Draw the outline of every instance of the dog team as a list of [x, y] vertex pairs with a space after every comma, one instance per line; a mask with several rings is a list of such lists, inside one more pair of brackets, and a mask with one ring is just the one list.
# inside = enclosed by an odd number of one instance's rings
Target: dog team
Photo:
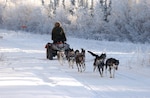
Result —
[[[85, 59], [85, 53], [86, 51], [82, 48], [81, 47], [81, 52], [78, 50], [70, 49], [66, 51], [68, 52], [58, 52], [57, 55], [58, 60], [62, 66], [64, 61], [65, 63], [65, 60], [67, 60], [69, 65], [70, 66], [68, 67], [73, 69], [74, 68], [74, 64], [76, 64], [78, 71], [79, 72], [84, 72], [86, 68]], [[100, 55], [93, 53], [95, 52], [87, 51], [89, 53], [93, 56], [94, 56], [93, 68], [93, 72], [97, 70], [95, 69], [97, 69], [101, 77], [103, 77], [104, 69], [105, 69], [107, 73], [107, 67], [110, 74], [110, 78], [114, 78], [115, 76], [115, 70], [119, 69], [118, 68], [119, 62], [120, 61], [114, 58], [110, 58], [106, 59], [106, 53], [103, 53]]]
[[[73, 68], [74, 62], [75, 62], [77, 66], [78, 72], [82, 72], [85, 71], [86, 67], [85, 62], [85, 50], [83, 49], [81, 49], [81, 53], [79, 50], [75, 50], [75, 51], [72, 49], [65, 48], [65, 46], [70, 46], [65, 43], [67, 40], [64, 30], [61, 26], [59, 22], [56, 22], [54, 25], [54, 26], [51, 32], [52, 35], [51, 38], [53, 40], [53, 44], [49, 44], [51, 45], [47, 47], [48, 48], [46, 49], [51, 51], [47, 51], [47, 58], [52, 59], [55, 54], [56, 54], [59, 61], [62, 66], [65, 60], [65, 57], [68, 61], [69, 65], [69, 67]], [[97, 68], [99, 72], [101, 77], [103, 76], [104, 66], [105, 66], [106, 71], [108, 66], [109, 67], [110, 77], [113, 78], [115, 74], [115, 70], [119, 69], [118, 68], [119, 62], [119, 60], [114, 59], [116, 58], [111, 58], [107, 59], [107, 61], [106, 59], [106, 54], [104, 53], [103, 52], [100, 56], [90, 51], [87, 52], [91, 54], [91, 55], [95, 57], [93, 65], [94, 67], [93, 71], [97, 70], [95, 69]], [[53, 53], [53, 52], [57, 52], [58, 53]], [[68, 49], [67, 50], [67, 51], [64, 50]], [[51, 50], [56, 50], [54, 51]], [[105, 59], [106, 61], [106, 62], [105, 63]], [[63, 47], [60, 47], [61, 46]]]

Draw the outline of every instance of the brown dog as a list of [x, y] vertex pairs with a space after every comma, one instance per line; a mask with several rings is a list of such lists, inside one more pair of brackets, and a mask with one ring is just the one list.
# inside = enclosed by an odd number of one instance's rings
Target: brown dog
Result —
[[67, 52], [67, 56], [66, 57], [68, 61], [69, 67], [71, 67], [73, 69], [75, 67], [73, 67], [75, 60], [75, 51], [73, 49], [69, 49]]
[[79, 50], [76, 50], [75, 53], [75, 59], [78, 70], [78, 72], [82, 72], [85, 71], [86, 66], [85, 65], [85, 50], [83, 49], [82, 48], [80, 53]]

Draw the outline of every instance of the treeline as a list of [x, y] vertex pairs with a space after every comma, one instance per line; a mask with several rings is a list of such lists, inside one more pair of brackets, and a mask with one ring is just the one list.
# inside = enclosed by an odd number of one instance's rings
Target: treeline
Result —
[[53, 26], [56, 21], [60, 21], [65, 30], [66, 34], [69, 36], [79, 37], [89, 39], [101, 40], [116, 41], [125, 41], [136, 42], [149, 43], [150, 41], [150, 13], [149, 15], [150, 9], [150, 1], [146, 0], [124, 0], [120, 1], [116, 0], [32, 0], [3, 0], [1, 1], [0, 2], [0, 28], [4, 29], [15, 30], [22, 30], [35, 33], [42, 33], [40, 34], [50, 33]]

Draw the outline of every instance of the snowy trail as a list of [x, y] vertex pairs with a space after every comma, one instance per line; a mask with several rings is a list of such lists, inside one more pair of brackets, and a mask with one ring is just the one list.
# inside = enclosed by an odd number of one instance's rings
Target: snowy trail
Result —
[[[18, 33], [17, 36], [15, 33], [11, 35], [7, 34], [1, 34], [5, 37], [2, 39], [0, 39], [0, 53], [1, 57], [0, 62], [0, 98], [11, 98], [9, 97], [16, 98], [149, 98], [150, 96], [150, 74], [149, 76], [150, 71], [149, 67], [142, 68], [141, 66], [140, 68], [133, 66], [124, 66], [132, 62], [126, 62], [126, 59], [129, 59], [133, 57], [132, 53], [134, 49], [132, 45], [127, 46], [126, 50], [122, 50], [118, 49], [118, 52], [116, 47], [111, 50], [115, 51], [109, 51], [109, 47], [106, 47], [107, 49], [102, 48], [101, 51], [99, 47], [96, 48], [88, 48], [92, 45], [96, 47], [98, 41], [88, 41], [80, 39], [78, 41], [83, 45], [79, 46], [74, 38], [70, 38], [69, 41], [72, 48], [73, 45], [76, 49], [80, 49], [84, 45], [85, 50], [89, 50], [88, 49], [99, 52], [108, 50], [108, 57], [112, 56], [120, 59], [121, 63], [117, 72], [116, 70], [116, 78], [109, 78], [109, 74], [107, 71], [107, 77], [104, 73], [104, 77], [100, 77], [98, 72], [93, 72], [93, 58], [90, 54], [86, 53], [86, 71], [82, 73], [77, 72], [76, 66], [74, 69], [69, 68], [67, 61], [63, 66], [59, 64], [59, 62], [55, 59], [51, 61], [46, 59], [44, 46], [46, 43], [49, 37], [46, 36], [25, 34], [27, 35]], [[108, 44], [113, 45], [114, 43], [105, 43]], [[116, 54], [121, 52], [122, 54]], [[126, 44], [122, 45], [125, 47]], [[105, 44], [100, 42], [100, 44]], [[121, 42], [120, 46], [123, 44]], [[124, 55], [123, 53], [128, 53]]]
[[[37, 97], [43, 95], [45, 95], [45, 92], [49, 93], [46, 95], [47, 97], [62, 98], [66, 96], [70, 96], [71, 98], [78, 97], [86, 97], [87, 95], [90, 96], [89, 98], [93, 98], [92, 97], [90, 94], [88, 95], [87, 92], [91, 93], [85, 89], [87, 88], [84, 88], [84, 85], [64, 72], [63, 69], [61, 70], [59, 69], [63, 67], [59, 65], [59, 64], [55, 59], [54, 64], [52, 64], [51, 66], [50, 61], [44, 60], [43, 59], [41, 64], [40, 62], [41, 60], [30, 59], [30, 58], [23, 61], [21, 66], [19, 65], [18, 65], [20, 61], [16, 61], [11, 63], [10, 65], [2, 69], [4, 69], [5, 70], [1, 70], [0, 73], [2, 73], [0, 76], [2, 81], [0, 81], [1, 85], [0, 88], [4, 90], [0, 92], [1, 97], [9, 98], [10, 96], [16, 98], [16, 96], [19, 98], [21, 97], [18, 95], [24, 96], [22, 95], [27, 95], [34, 98], [32, 95], [36, 94]], [[78, 92], [80, 93], [80, 91], [75, 91], [77, 90], [75, 89], [80, 89], [82, 92], [83, 93], [78, 95]], [[45, 98], [43, 97], [38, 97], [41, 98]], [[6, 91], [7, 89], [7, 93], [5, 93]], [[9, 94], [9, 95], [6, 94], [10, 93]], [[8, 87], [5, 86], [10, 86]]]
[[[130, 73], [126, 73], [125, 71], [121, 72], [120, 71], [116, 73], [116, 78], [114, 79], [109, 78], [108, 75], [106, 78], [106, 76], [102, 78], [100, 77], [98, 77], [98, 73], [89, 73], [88, 76], [86, 72], [82, 75], [78, 76], [74, 74], [74, 78], [75, 78], [86, 86], [84, 87], [87, 88], [94, 92], [96, 96], [99, 96], [103, 98], [111, 98], [113, 96], [115, 98], [123, 97], [124, 98], [128, 98], [125, 96], [121, 96], [124, 95], [126, 93], [127, 93], [126, 95], [130, 98], [135, 97], [139, 98], [141, 97], [148, 98], [149, 94], [150, 87], [149, 86], [148, 87], [150, 79], [146, 79], [149, 77], [143, 77], [141, 74], [141, 76]], [[146, 84], [147, 86], [145, 86]]]

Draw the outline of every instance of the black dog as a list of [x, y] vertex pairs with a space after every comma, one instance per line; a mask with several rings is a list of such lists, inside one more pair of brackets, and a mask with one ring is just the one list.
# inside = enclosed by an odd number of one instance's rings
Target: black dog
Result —
[[94, 72], [97, 67], [102, 78], [103, 75], [104, 67], [104, 62], [106, 58], [106, 54], [104, 53], [103, 52], [100, 56], [90, 51], [87, 51], [93, 56], [95, 56], [94, 63], [93, 62], [94, 69], [93, 70]]
[[[107, 71], [107, 65], [109, 67], [110, 77], [110, 78], [114, 78], [115, 76], [115, 70], [118, 70], [119, 60], [117, 60], [114, 58], [110, 58], [106, 60], [106, 65], [105, 63], [106, 69]], [[112, 69], [113, 71], [113, 77], [112, 74]]]
[[81, 52], [78, 50], [75, 51], [75, 59], [78, 70], [78, 72], [86, 71], [85, 70], [86, 66], [85, 65], [85, 50], [83, 49], [81, 49]]

